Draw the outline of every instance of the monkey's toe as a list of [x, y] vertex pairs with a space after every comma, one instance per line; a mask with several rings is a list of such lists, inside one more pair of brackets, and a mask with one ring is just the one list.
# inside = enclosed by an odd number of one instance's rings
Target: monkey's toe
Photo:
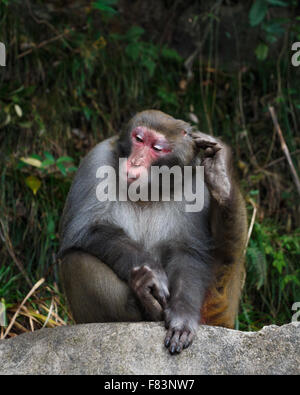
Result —
[[182, 350], [185, 349], [191, 345], [193, 340], [194, 334], [189, 330], [179, 330], [169, 329], [166, 336], [164, 344], [169, 350], [169, 351], [172, 355], [176, 353], [181, 353]]

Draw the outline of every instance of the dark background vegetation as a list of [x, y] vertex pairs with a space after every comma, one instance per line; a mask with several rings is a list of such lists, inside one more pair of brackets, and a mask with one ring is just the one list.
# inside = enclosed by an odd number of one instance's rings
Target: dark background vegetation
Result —
[[[249, 222], [254, 221], [247, 252], [247, 278], [236, 328], [254, 331], [269, 323], [282, 324], [291, 321], [293, 303], [300, 300], [300, 221], [299, 196], [268, 110], [269, 104], [274, 107], [295, 167], [299, 171], [300, 155], [300, 108], [299, 85], [300, 69], [291, 65], [291, 43], [300, 40], [300, 7], [297, 0], [214, 1], [180, 0], [81, 0], [73, 1], [51, 0], [1, 0], [0, 5], [0, 41], [5, 43], [7, 51], [7, 67], [0, 67], [0, 158], [1, 162], [0, 197], [0, 300], [6, 307], [10, 327], [1, 329], [1, 336], [11, 336], [44, 326], [51, 327], [72, 322], [60, 292], [57, 266], [54, 259], [59, 243], [58, 226], [66, 196], [79, 161], [97, 142], [119, 132], [124, 122], [139, 110], [150, 108], [160, 109], [176, 117], [188, 120], [202, 131], [221, 137], [232, 145], [244, 195], [247, 203]], [[32, 288], [43, 277], [45, 282]], [[30, 297], [23, 300], [31, 289]]]

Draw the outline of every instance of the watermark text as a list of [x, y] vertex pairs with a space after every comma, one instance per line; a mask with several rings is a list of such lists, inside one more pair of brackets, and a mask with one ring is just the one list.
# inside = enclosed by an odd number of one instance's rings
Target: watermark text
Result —
[[294, 67], [298, 67], [300, 64], [300, 42], [294, 42], [291, 47], [292, 51], [296, 51], [293, 55], [291, 59], [292, 64]]
[[0, 66], [6, 66], [6, 48], [4, 43], [0, 42]]
[[185, 202], [185, 208], [186, 212], [201, 212], [204, 206], [204, 192], [205, 188], [204, 177], [204, 166], [198, 166], [194, 167], [190, 166], [181, 167], [176, 165], [172, 167], [162, 166], [151, 166], [151, 169], [141, 172], [137, 178], [133, 177], [128, 178], [127, 169], [126, 165], [128, 158], [119, 158], [119, 174], [117, 175], [113, 166], [102, 166], [98, 168], [96, 176], [100, 181], [96, 189], [96, 195], [98, 200], [102, 202], [109, 201], [130, 201], [135, 202], [139, 201], [146, 202], [153, 202], [162, 201], [167, 202], [172, 200], [180, 202]]
[[294, 313], [292, 317], [292, 322], [300, 322], [300, 302], [295, 302], [292, 306], [292, 311], [296, 311], [295, 315]]
[[4, 303], [0, 302], [0, 326], [6, 327], [7, 326], [6, 313], [6, 308]]

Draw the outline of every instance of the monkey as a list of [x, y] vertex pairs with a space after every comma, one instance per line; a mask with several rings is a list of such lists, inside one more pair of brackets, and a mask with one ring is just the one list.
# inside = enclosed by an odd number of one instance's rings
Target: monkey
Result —
[[[199, 325], [211, 325], [234, 328], [245, 277], [244, 250], [246, 242], [247, 226], [245, 203], [235, 178], [232, 151], [222, 140], [198, 131], [188, 123], [156, 110], [146, 110], [135, 115], [119, 134], [101, 142], [83, 159], [75, 176], [65, 204], [60, 226], [60, 275], [67, 300], [76, 323], [113, 322], [164, 321], [166, 329], [164, 344], [171, 354], [179, 353], [191, 344]], [[196, 167], [204, 166], [203, 207], [199, 212], [187, 212], [183, 201], [176, 201], [171, 192], [171, 199], [164, 201], [160, 190], [157, 201], [122, 200], [119, 193], [115, 201], [100, 201], [97, 197], [97, 169], [110, 165], [117, 172], [120, 158], [124, 158], [123, 173], [117, 177], [123, 180], [127, 192], [134, 182], [142, 180], [147, 189], [151, 182], [150, 169], [190, 166], [193, 170], [191, 178], [193, 186], [197, 179]], [[174, 179], [170, 184], [170, 190], [174, 191]], [[145, 182], [144, 175], [149, 175]]]

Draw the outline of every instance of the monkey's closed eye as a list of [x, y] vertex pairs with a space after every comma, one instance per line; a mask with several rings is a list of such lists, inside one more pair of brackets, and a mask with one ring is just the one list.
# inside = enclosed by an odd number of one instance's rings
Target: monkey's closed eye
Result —
[[140, 135], [136, 135], [135, 137], [138, 142], [143, 142], [144, 141], [142, 136]]
[[156, 151], [160, 151], [159, 152], [163, 150], [163, 147], [161, 145], [155, 144], [155, 146], [154, 144], [152, 148]]

